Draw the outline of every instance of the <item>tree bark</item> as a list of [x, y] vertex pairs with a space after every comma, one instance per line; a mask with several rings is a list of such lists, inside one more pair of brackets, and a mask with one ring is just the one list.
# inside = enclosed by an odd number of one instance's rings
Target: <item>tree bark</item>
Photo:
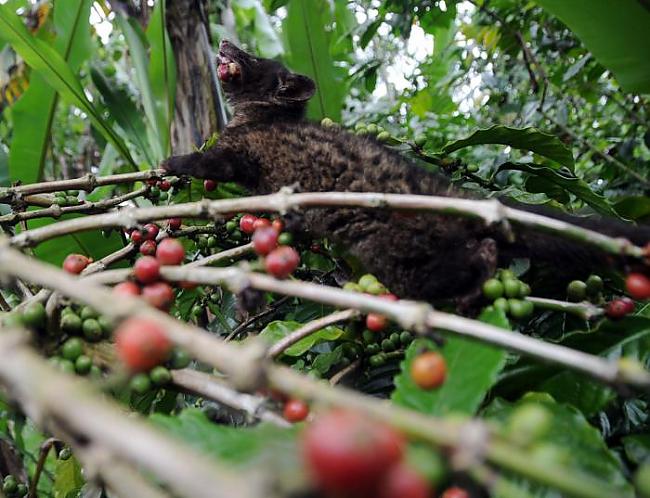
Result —
[[168, 0], [166, 22], [177, 65], [177, 82], [174, 119], [172, 125], [171, 136], [172, 150], [175, 155], [191, 152], [215, 132], [224, 128], [227, 119], [217, 80], [215, 58], [211, 45], [207, 12], [207, 0]]

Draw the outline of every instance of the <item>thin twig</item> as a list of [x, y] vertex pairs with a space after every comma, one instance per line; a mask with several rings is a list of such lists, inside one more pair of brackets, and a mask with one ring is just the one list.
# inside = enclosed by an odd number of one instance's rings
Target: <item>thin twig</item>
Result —
[[253, 324], [271, 314], [276, 312], [279, 307], [290, 299], [286, 296], [273, 302], [265, 309], [256, 314], [251, 316], [241, 323], [231, 331], [225, 339], [226, 342], [230, 341], [237, 337], [245, 330]]
[[291, 426], [285, 419], [265, 407], [267, 402], [266, 398], [238, 392], [223, 382], [218, 381], [214, 376], [190, 369], [171, 370], [173, 384], [181, 388], [219, 402], [246, 413], [252, 417], [284, 427]]
[[271, 346], [267, 353], [269, 357], [274, 358], [278, 356], [291, 346], [302, 339], [324, 328], [339, 322], [348, 320], [354, 318], [359, 315], [358, 311], [349, 308], [348, 310], [338, 311], [307, 323]]
[[644, 249], [633, 244], [628, 239], [611, 237], [553, 218], [508, 207], [495, 200], [474, 200], [459, 198], [404, 194], [362, 193], [342, 192], [302, 193], [292, 194], [283, 191], [271, 195], [212, 201], [204, 200], [198, 202], [146, 208], [128, 208], [115, 212], [62, 221], [58, 223], [19, 233], [11, 238], [11, 243], [18, 247], [28, 247], [58, 236], [94, 229], [113, 227], [132, 227], [143, 221], [175, 217], [219, 218], [225, 213], [244, 211], [275, 211], [283, 213], [298, 208], [334, 207], [387, 208], [410, 210], [426, 210], [439, 214], [479, 219], [488, 225], [506, 221], [567, 238], [612, 254], [641, 258], [645, 255]]
[[32, 479], [30, 483], [28, 497], [31, 498], [37, 498], [37, 489], [41, 474], [43, 471], [47, 458], [52, 447], [59, 439], [53, 438], [47, 438], [41, 445], [39, 449], [39, 454]]
[[588, 321], [604, 316], [604, 311], [602, 308], [587, 302], [578, 303], [574, 303], [544, 298], [530, 296], [525, 298], [527, 300], [535, 304], [537, 308], [545, 309], [567, 313], [575, 315], [586, 321]]

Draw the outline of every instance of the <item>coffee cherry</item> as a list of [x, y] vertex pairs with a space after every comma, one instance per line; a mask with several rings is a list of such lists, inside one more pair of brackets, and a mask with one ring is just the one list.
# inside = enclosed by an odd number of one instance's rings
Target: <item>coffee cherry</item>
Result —
[[255, 230], [252, 239], [254, 249], [256, 253], [263, 256], [266, 255], [278, 246], [278, 233], [273, 227], [263, 227]]
[[217, 182], [213, 180], [209, 179], [205, 179], [203, 185], [204, 189], [206, 192], [210, 192], [214, 191], [217, 187]]
[[172, 218], [168, 220], [168, 227], [172, 230], [178, 230], [181, 228], [182, 224], [182, 219], [180, 218]]
[[241, 231], [247, 234], [252, 234], [255, 230], [254, 225], [257, 217], [251, 214], [246, 214], [239, 220], [239, 227]]
[[61, 351], [63, 358], [73, 361], [83, 354], [83, 342], [78, 338], [71, 338], [66, 341], [63, 345]]
[[325, 492], [333, 495], [356, 496], [365, 496], [377, 492], [381, 483], [378, 478], [401, 460], [404, 452], [404, 439], [390, 427], [355, 412], [342, 410], [337, 410], [321, 416], [305, 429], [302, 435], [302, 441], [306, 463], [318, 487]]
[[272, 224], [270, 220], [266, 218], [258, 218], [254, 221], [253, 226], [253, 230], [255, 231], [259, 229], [272, 226]]
[[69, 254], [65, 259], [63, 265], [63, 269], [69, 273], [74, 274], [80, 274], [88, 265], [92, 260], [84, 255], [78, 254]]
[[298, 399], [291, 399], [286, 402], [283, 409], [283, 415], [286, 420], [293, 423], [300, 422], [306, 419], [309, 413], [309, 405], [303, 401]]
[[450, 487], [442, 494], [441, 498], [471, 498], [467, 491], [459, 487]]
[[487, 299], [494, 300], [503, 296], [504, 286], [501, 281], [495, 278], [491, 278], [484, 282], [482, 289], [484, 295]]
[[284, 224], [282, 220], [278, 218], [277, 218], [272, 221], [272, 228], [274, 229], [280, 234], [284, 228]]
[[622, 318], [630, 313], [634, 311], [635, 304], [631, 299], [627, 298], [627, 300], [624, 298], [618, 298], [611, 301], [606, 305], [605, 309], [605, 313], [608, 318], [615, 320]]
[[134, 266], [134, 274], [137, 280], [145, 284], [151, 283], [159, 279], [160, 275], [160, 264], [158, 260], [151, 256], [144, 256], [137, 260]]
[[165, 192], [169, 191], [171, 187], [171, 183], [167, 180], [162, 180], [158, 185], [158, 186], [160, 190]]
[[17, 490], [18, 485], [13, 475], [7, 475], [3, 482], [2, 490], [4, 494], [9, 495], [14, 494]]
[[513, 279], [505, 279], [503, 283], [504, 292], [506, 297], [513, 298], [519, 297], [521, 288], [519, 280]]
[[188, 353], [181, 349], [173, 349], [169, 364], [171, 368], [176, 369], [180, 369], [185, 368], [191, 363], [191, 358]]
[[113, 288], [113, 292], [116, 294], [128, 296], [136, 296], [140, 295], [140, 287], [135, 283], [130, 281], [126, 281], [118, 284]]
[[68, 313], [61, 316], [60, 326], [62, 330], [70, 334], [78, 334], [82, 329], [82, 322], [81, 318], [77, 315], [73, 313]]
[[156, 253], [156, 258], [160, 263], [162, 265], [178, 265], [183, 262], [185, 255], [185, 251], [181, 242], [176, 239], [170, 238], [164, 238], [158, 245]]
[[151, 240], [145, 240], [140, 246], [139, 251], [142, 255], [149, 256], [153, 256], [156, 252], [156, 250], [157, 246], [155, 241]]
[[157, 323], [149, 319], [136, 317], [125, 320], [115, 332], [115, 344], [118, 355], [124, 364], [132, 371], [146, 371], [156, 366], [164, 361], [171, 350], [172, 345], [163, 328]]
[[171, 375], [170, 371], [166, 368], [162, 366], [156, 366], [150, 371], [149, 376], [154, 385], [159, 386], [163, 386], [167, 384], [171, 381]]
[[527, 317], [531, 315], [534, 309], [534, 305], [531, 301], [516, 299], [508, 299], [508, 306], [510, 313], [514, 318], [518, 319], [522, 319]]
[[135, 230], [131, 232], [130, 237], [131, 242], [136, 245], [141, 244], [144, 239], [142, 232], [138, 230]]
[[103, 330], [97, 319], [90, 318], [83, 321], [82, 329], [84, 337], [91, 342], [95, 342], [100, 341], [103, 335]]
[[155, 240], [158, 235], [160, 230], [158, 226], [156, 224], [150, 223], [146, 224], [143, 228], [143, 238], [146, 240]]
[[85, 320], [91, 318], [97, 318], [98, 314], [92, 307], [88, 306], [84, 306], [81, 310], [80, 312], [80, 316], [82, 320]]
[[386, 327], [388, 323], [388, 319], [382, 315], [375, 313], [369, 313], [366, 318], [366, 326], [370, 331], [375, 332], [379, 332], [383, 331]]
[[527, 403], [516, 408], [509, 417], [507, 428], [510, 438], [521, 446], [528, 446], [543, 437], [553, 423], [551, 414], [547, 409], [540, 405], [531, 403]]
[[418, 135], [414, 140], [415, 145], [418, 147], [422, 147], [426, 144], [427, 140], [427, 137], [424, 135]]
[[287, 232], [283, 232], [279, 234], [278, 240], [278, 244], [281, 245], [289, 245], [293, 243], [293, 236], [291, 233]]
[[134, 375], [130, 381], [129, 386], [132, 391], [138, 394], [144, 394], [150, 391], [151, 387], [151, 382], [148, 376], [142, 372], [138, 374]]
[[156, 282], [145, 286], [142, 290], [142, 296], [145, 301], [152, 306], [165, 311], [169, 310], [174, 300], [174, 293], [172, 287], [165, 282]]
[[92, 366], [92, 360], [89, 356], [81, 355], [76, 358], [74, 364], [76, 372], [81, 375], [85, 375], [90, 372]]
[[380, 498], [429, 498], [432, 493], [432, 488], [428, 482], [416, 471], [404, 464], [398, 464], [390, 469], [387, 475], [383, 478], [383, 482], [380, 488]]
[[625, 282], [627, 291], [631, 297], [637, 300], [643, 300], [650, 299], [650, 278], [641, 273], [630, 273], [627, 277]]
[[586, 282], [586, 291], [589, 296], [597, 296], [599, 292], [603, 291], [604, 285], [603, 281], [600, 276], [596, 275], [591, 275], [587, 278]]
[[285, 278], [291, 274], [297, 267], [300, 261], [300, 257], [296, 250], [289, 246], [280, 246], [269, 253], [265, 259], [265, 268], [267, 272], [277, 278]]
[[586, 297], [587, 286], [585, 282], [578, 280], [574, 280], [569, 283], [567, 287], [567, 296], [570, 301], [575, 302], [583, 301]]
[[44, 305], [40, 302], [35, 302], [28, 305], [24, 310], [22, 314], [22, 321], [25, 326], [35, 328], [42, 328], [45, 326], [47, 318], [46, 311]]
[[644, 461], [639, 467], [636, 472], [634, 479], [635, 486], [641, 498], [646, 498], [650, 497], [650, 463]]
[[364, 292], [366, 292], [368, 287], [378, 282], [377, 278], [374, 275], [370, 274], [366, 274], [359, 278], [358, 284]]
[[446, 378], [446, 363], [444, 357], [437, 352], [431, 351], [421, 354], [413, 360], [410, 371], [411, 377], [417, 386], [423, 389], [431, 389], [436, 388], [442, 385]]

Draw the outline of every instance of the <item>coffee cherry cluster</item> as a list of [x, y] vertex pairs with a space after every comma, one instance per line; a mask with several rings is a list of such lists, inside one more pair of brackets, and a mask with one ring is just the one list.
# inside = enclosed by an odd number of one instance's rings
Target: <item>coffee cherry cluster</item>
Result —
[[530, 294], [530, 288], [527, 284], [516, 278], [513, 272], [509, 270], [500, 270], [495, 278], [492, 278], [485, 281], [482, 288], [484, 297], [493, 301], [492, 306], [503, 311], [516, 319], [523, 319], [529, 317], [534, 310], [534, 304], [524, 298]]
[[169, 180], [160, 178], [152, 178], [146, 181], [146, 182], [149, 187], [147, 194], [147, 198], [153, 203], [165, 202], [174, 194], [173, 185]]
[[570, 281], [567, 287], [567, 300], [574, 302], [579, 302], [587, 300], [596, 304], [602, 304], [604, 301], [602, 293], [604, 286], [603, 280], [600, 276], [593, 274], [588, 277], [585, 281], [577, 280]]
[[79, 190], [68, 190], [64, 191], [56, 192], [53, 197], [52, 202], [54, 204], [62, 207], [79, 205], [82, 201], [79, 200]]
[[404, 456], [406, 443], [403, 436], [387, 425], [371, 420], [356, 412], [345, 410], [336, 410], [320, 416], [302, 432], [302, 446], [307, 466], [314, 483], [318, 489], [327, 495], [360, 498], [371, 496], [377, 496], [381, 498], [426, 498], [432, 494], [431, 486], [426, 480], [405, 463]]
[[58, 368], [62, 371], [71, 374], [75, 373], [84, 376], [88, 375], [92, 378], [97, 379], [101, 377], [101, 370], [98, 366], [94, 365], [91, 357], [85, 353], [85, 348], [84, 343], [79, 337], [71, 337], [64, 342], [59, 350], [59, 354], [50, 357], [50, 363]]
[[26, 484], [20, 482], [14, 475], [9, 474], [4, 477], [2, 485], [2, 490], [5, 496], [10, 498], [27, 496], [28, 490]]
[[97, 342], [109, 336], [112, 331], [112, 324], [106, 317], [102, 316], [89, 306], [78, 307], [73, 305], [65, 308], [61, 311], [60, 320], [60, 327], [62, 331], [69, 335], [82, 335], [87, 342]]
[[[345, 290], [364, 293], [377, 296], [387, 300], [395, 301], [399, 298], [387, 290], [385, 286], [372, 274], [365, 274], [359, 278], [358, 282], [348, 282], [342, 287]], [[387, 318], [380, 314], [374, 313], [369, 313], [366, 317], [366, 328], [372, 332], [381, 332], [385, 330], [389, 322]]]
[[403, 356], [403, 350], [410, 345], [413, 340], [412, 334], [406, 331], [398, 332], [374, 332], [367, 329], [362, 332], [362, 339], [365, 345], [363, 352], [368, 360], [368, 364], [372, 367], [381, 367], [390, 359]]

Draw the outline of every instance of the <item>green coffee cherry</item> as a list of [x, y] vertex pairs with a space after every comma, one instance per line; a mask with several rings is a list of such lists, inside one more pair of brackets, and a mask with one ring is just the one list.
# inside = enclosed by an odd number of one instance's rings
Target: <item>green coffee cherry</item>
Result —
[[378, 338], [376, 333], [375, 333], [367, 329], [362, 332], [362, 338], [364, 342], [364, 343], [369, 344], [376, 343]]
[[68, 460], [72, 455], [71, 449], [70, 448], [66, 446], [67, 447], [62, 448], [58, 454], [57, 456], [59, 460]]
[[61, 352], [62, 356], [67, 360], [74, 361], [83, 354], [83, 342], [78, 338], [70, 338], [63, 344]]
[[396, 345], [389, 339], [383, 339], [381, 343], [381, 347], [384, 352], [391, 352], [395, 350], [396, 349]]
[[366, 346], [366, 350], [367, 355], [373, 355], [377, 354], [381, 352], [381, 348], [379, 344], [377, 343], [371, 343]]
[[354, 292], [363, 292], [363, 290], [360, 285], [354, 282], [346, 282], [343, 287], [344, 290]]
[[516, 276], [512, 270], [508, 269], [501, 269], [499, 272], [498, 276], [501, 281], [504, 281], [510, 279], [516, 279]]
[[374, 275], [370, 274], [365, 274], [359, 279], [358, 284], [361, 288], [363, 291], [367, 291], [368, 287], [378, 282], [377, 278]]
[[373, 295], [380, 295], [386, 293], [386, 289], [383, 284], [377, 281], [376, 281], [372, 283], [365, 288], [365, 292], [366, 292]]
[[92, 308], [88, 306], [84, 306], [81, 310], [80, 315], [81, 319], [84, 320], [88, 319], [93, 318], [93, 319], [98, 317], [98, 313]]
[[640, 465], [634, 477], [634, 482], [637, 490], [641, 498], [650, 498], [650, 463], [645, 463]]
[[378, 132], [378, 128], [376, 124], [372, 123], [371, 123], [366, 128], [369, 134], [376, 135]]
[[293, 242], [293, 236], [291, 233], [287, 232], [282, 232], [278, 237], [278, 244], [281, 245], [291, 245]]
[[485, 281], [482, 288], [484, 296], [488, 299], [493, 300], [497, 299], [503, 296], [504, 290], [504, 284], [499, 280], [495, 278], [492, 278]]
[[604, 288], [604, 284], [602, 278], [597, 275], [591, 275], [587, 278], [586, 282], [586, 292], [588, 296], [593, 297], [597, 296]]
[[82, 328], [84, 337], [90, 342], [94, 342], [98, 341], [102, 338], [103, 334], [102, 328], [98, 321], [94, 318], [90, 318], [83, 321]]
[[151, 390], [151, 382], [148, 375], [140, 373], [133, 376], [129, 384], [130, 389], [134, 392], [138, 394], [144, 394]]
[[499, 297], [501, 298], [496, 299], [493, 303], [494, 308], [502, 310], [505, 313], [509, 313], [510, 309], [508, 301], [509, 300], [503, 297]]
[[18, 485], [14, 476], [12, 475], [7, 475], [4, 479], [2, 488], [4, 493], [8, 495], [10, 495], [16, 492], [17, 490]]
[[531, 289], [529, 285], [521, 281], [520, 282], [520, 297], [525, 297], [531, 294]]
[[386, 357], [383, 353], [379, 353], [369, 358], [369, 364], [373, 367], [378, 367], [384, 365], [386, 361]]
[[418, 147], [422, 147], [426, 144], [427, 140], [427, 137], [424, 135], [418, 135], [414, 140], [415, 145]]
[[583, 301], [586, 297], [587, 286], [585, 282], [578, 280], [574, 280], [569, 283], [567, 287], [567, 296], [570, 301], [574, 302], [578, 302]]
[[399, 335], [400, 343], [404, 346], [408, 346], [413, 340], [413, 336], [408, 331], [404, 331]]
[[510, 313], [514, 318], [518, 319], [522, 319], [527, 317], [531, 315], [534, 309], [534, 306], [532, 302], [526, 300], [512, 299], [508, 299], [508, 305]]
[[174, 349], [172, 353], [171, 358], [169, 363], [172, 369], [177, 369], [185, 368], [191, 363], [191, 358], [188, 353], [181, 349]]
[[367, 128], [365, 123], [361, 122], [357, 122], [354, 127], [355, 132], [356, 131], [360, 131], [359, 130], [363, 129], [365, 130]]
[[515, 441], [522, 446], [527, 446], [540, 439], [547, 433], [551, 426], [552, 420], [552, 416], [546, 408], [537, 404], [527, 403], [516, 408], [509, 417], [507, 428], [509, 436]]
[[468, 167], [466, 168], [469, 173], [477, 173], [479, 170], [479, 165], [474, 163], [472, 163], [466, 166]]
[[16, 492], [17, 496], [22, 497], [26, 496], [28, 492], [28, 489], [26, 485], [21, 483], [17, 485], [17, 490]]
[[377, 140], [383, 143], [387, 142], [391, 139], [391, 135], [389, 132], [385, 131], [382, 131], [377, 134]]
[[45, 326], [46, 322], [46, 313], [44, 305], [40, 302], [34, 302], [27, 306], [24, 310], [22, 316], [22, 320], [25, 326], [36, 328], [41, 328]]
[[61, 316], [60, 326], [62, 330], [70, 334], [79, 334], [82, 329], [82, 319], [77, 315], [73, 311]]
[[503, 281], [504, 292], [506, 297], [511, 298], [515, 298], [520, 297], [521, 286], [520, 285], [520, 281], [515, 279], [508, 279]]
[[73, 362], [69, 360], [65, 359], [61, 359], [58, 363], [59, 369], [65, 373], [72, 374], [76, 373], [75, 372], [75, 367]]
[[155, 386], [162, 386], [168, 384], [171, 380], [171, 375], [170, 371], [166, 368], [162, 366], [157, 366], [152, 369], [149, 374], [150, 379]]
[[225, 226], [227, 232], [231, 233], [235, 230], [236, 230], [238, 225], [237, 222], [230, 220], [232, 221], [228, 221]]
[[99, 324], [103, 334], [107, 336], [111, 333], [113, 328], [112, 323], [108, 318], [102, 315], [101, 315], [96, 319]]
[[336, 126], [335, 122], [330, 118], [326, 117], [321, 120], [321, 126], [325, 127], [326, 128], [330, 128]]
[[93, 365], [92, 363], [92, 359], [85, 355], [81, 355], [76, 358], [74, 366], [77, 373], [81, 375], [85, 375], [89, 373]]

